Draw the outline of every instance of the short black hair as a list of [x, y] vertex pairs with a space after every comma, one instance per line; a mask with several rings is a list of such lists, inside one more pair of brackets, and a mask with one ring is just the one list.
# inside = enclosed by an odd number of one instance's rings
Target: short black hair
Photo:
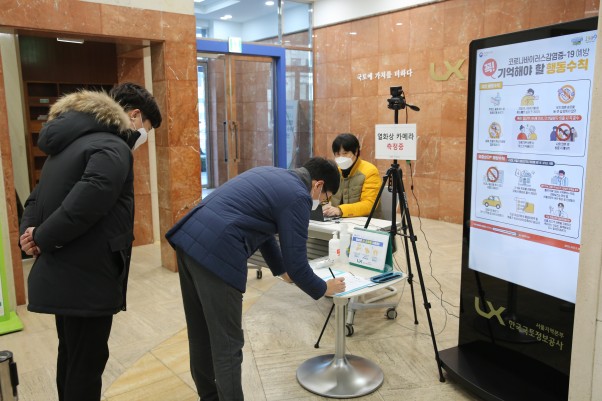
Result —
[[332, 144], [332, 149], [333, 153], [339, 152], [342, 147], [346, 151], [350, 151], [359, 157], [360, 149], [360, 144], [358, 138], [354, 135], [350, 133], [342, 133], [337, 136], [334, 140]]
[[315, 157], [308, 160], [303, 166], [305, 168], [309, 171], [311, 179], [316, 181], [321, 180], [325, 181], [323, 191], [332, 193], [333, 194], [337, 193], [340, 185], [340, 175], [338, 167], [334, 161], [319, 157]]
[[139, 109], [141, 112], [144, 118], [150, 121], [153, 128], [157, 128], [161, 125], [162, 119], [161, 113], [156, 101], [150, 92], [141, 86], [130, 82], [126, 82], [115, 86], [110, 90], [109, 95], [121, 105], [126, 112], [135, 109]]

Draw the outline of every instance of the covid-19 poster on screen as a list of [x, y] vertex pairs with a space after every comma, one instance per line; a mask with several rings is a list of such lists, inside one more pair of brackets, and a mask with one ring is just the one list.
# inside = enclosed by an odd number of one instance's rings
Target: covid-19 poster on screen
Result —
[[475, 74], [474, 99], [474, 129], [472, 163], [469, 268], [571, 302], [575, 302], [577, 282], [586, 159], [591, 109], [592, 84], [595, 58], [596, 30], [565, 36], [503, 46], [479, 49]]

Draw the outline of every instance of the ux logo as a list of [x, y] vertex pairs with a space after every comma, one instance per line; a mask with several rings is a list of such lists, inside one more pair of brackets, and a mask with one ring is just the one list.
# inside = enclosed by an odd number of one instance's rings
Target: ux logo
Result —
[[444, 61], [446, 69], [446, 73], [442, 75], [438, 75], [435, 70], [435, 63], [431, 62], [429, 69], [429, 73], [432, 79], [436, 81], [444, 81], [449, 79], [452, 74], [454, 74], [461, 80], [465, 79], [463, 75], [460, 70], [461, 67], [466, 59], [460, 59], [453, 67], [449, 61]]
[[491, 319], [494, 315], [498, 320], [501, 326], [506, 326], [501, 316], [505, 309], [505, 307], [501, 307], [497, 309], [494, 309], [492, 304], [490, 301], [486, 301], [488, 308], [490, 312], [486, 313], [481, 310], [480, 305], [479, 298], [475, 296], [475, 300], [474, 303], [476, 312], [481, 316], [487, 319]]

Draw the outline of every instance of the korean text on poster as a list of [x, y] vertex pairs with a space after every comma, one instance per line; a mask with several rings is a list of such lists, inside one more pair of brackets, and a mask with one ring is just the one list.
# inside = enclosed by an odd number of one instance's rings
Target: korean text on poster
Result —
[[375, 126], [375, 159], [405, 160], [416, 160], [417, 137], [416, 132], [416, 124], [379, 124]]

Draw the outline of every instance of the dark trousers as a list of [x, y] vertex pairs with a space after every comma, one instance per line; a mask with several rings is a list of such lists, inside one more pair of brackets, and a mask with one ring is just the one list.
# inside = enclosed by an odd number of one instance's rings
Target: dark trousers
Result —
[[244, 399], [241, 382], [242, 350], [244, 343], [242, 324], [242, 293], [229, 285], [205, 268], [201, 266], [181, 250], [177, 248], [177, 257], [180, 281], [188, 332], [191, 373], [202, 401], [240, 401]]
[[101, 400], [102, 382], [102, 374], [109, 356], [108, 341], [111, 329], [113, 316], [91, 317], [92, 318], [55, 315], [58, 338], [59, 340], [56, 378], [59, 401], [97, 401]]

